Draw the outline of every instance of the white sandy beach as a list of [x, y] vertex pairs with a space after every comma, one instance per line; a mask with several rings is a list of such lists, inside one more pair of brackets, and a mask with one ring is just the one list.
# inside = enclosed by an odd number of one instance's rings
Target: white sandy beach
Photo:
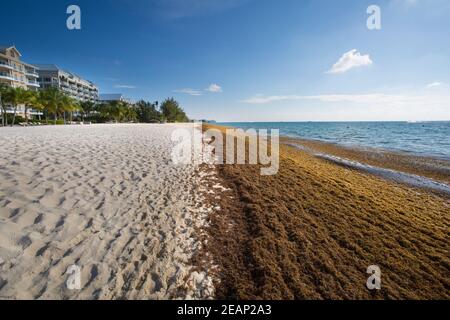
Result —
[[[200, 184], [197, 166], [191, 165], [175, 166], [171, 161], [171, 133], [178, 125], [93, 125], [89, 126], [56, 126], [0, 129], [0, 255], [0, 299], [121, 299], [209, 298], [213, 293], [212, 279], [204, 273], [194, 272], [189, 260], [200, 244], [195, 237], [195, 227], [205, 223], [205, 212], [212, 210], [199, 202], [197, 190]], [[72, 264], [81, 267], [81, 290], [69, 290], [66, 285], [68, 277], [67, 270]]]

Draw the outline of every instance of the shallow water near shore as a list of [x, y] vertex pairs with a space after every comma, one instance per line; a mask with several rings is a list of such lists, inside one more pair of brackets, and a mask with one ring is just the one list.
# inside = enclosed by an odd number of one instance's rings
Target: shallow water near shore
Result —
[[437, 157], [441, 159], [450, 160], [450, 121], [442, 122], [246, 122], [220, 123], [220, 125], [230, 126], [245, 129], [279, 129], [281, 135], [290, 137], [310, 139], [333, 143], [346, 146], [375, 148], [405, 152], [417, 155]]
[[313, 153], [316, 157], [330, 161], [340, 165], [363, 171], [386, 178], [387, 179], [416, 187], [432, 190], [443, 193], [450, 196], [450, 185], [443, 183], [424, 177], [415, 174], [411, 174], [395, 170], [378, 167], [347, 159], [332, 155], [316, 152], [313, 150], [300, 144], [288, 143], [288, 145], [301, 150]]

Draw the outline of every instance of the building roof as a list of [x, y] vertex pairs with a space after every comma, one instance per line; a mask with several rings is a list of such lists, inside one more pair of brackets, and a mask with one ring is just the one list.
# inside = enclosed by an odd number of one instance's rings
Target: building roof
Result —
[[34, 64], [39, 70], [46, 71], [60, 71], [66, 73], [70, 75], [78, 78], [83, 79], [82, 77], [70, 71], [63, 69], [59, 67], [55, 64]]
[[57, 71], [62, 70], [57, 65], [53, 64], [34, 64], [34, 66], [35, 66], [41, 70], [46, 71]]
[[37, 70], [44, 71], [60, 71], [65, 73], [69, 75], [70, 76], [78, 78], [83, 80], [95, 86], [96, 85], [92, 82], [88, 80], [87, 80], [80, 76], [70, 71], [63, 69], [59, 67], [55, 64], [34, 64], [35, 67], [39, 69]]
[[16, 50], [16, 52], [20, 55], [18, 56], [22, 56], [19, 50], [13, 45], [0, 45], [0, 50], [1, 52], [5, 52], [7, 49], [11, 49], [12, 48]]

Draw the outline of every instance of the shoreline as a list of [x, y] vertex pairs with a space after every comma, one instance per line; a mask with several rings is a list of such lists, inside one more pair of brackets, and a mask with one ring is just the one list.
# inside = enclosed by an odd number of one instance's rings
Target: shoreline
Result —
[[289, 146], [311, 154], [316, 157], [333, 162], [338, 165], [365, 172], [375, 175], [394, 182], [450, 196], [450, 161], [444, 161], [429, 157], [407, 155], [400, 153], [383, 151], [375, 149], [370, 150], [357, 148], [343, 147], [338, 145], [302, 139], [282, 138], [282, 143]]
[[[260, 176], [259, 165], [218, 165], [219, 176], [230, 191], [222, 196], [219, 212], [211, 216], [209, 232], [211, 241], [206, 248], [212, 255], [219, 266], [220, 281], [215, 284], [218, 298], [237, 299], [449, 299], [450, 260], [447, 254], [450, 248], [447, 237], [449, 200], [446, 196], [396, 183], [364, 172], [347, 168], [316, 156], [280, 143], [280, 172], [274, 176]], [[383, 274], [381, 291], [371, 292], [365, 286], [367, 278], [366, 271], [367, 267], [374, 264], [379, 266]], [[220, 130], [224, 127], [205, 125]]]
[[[5, 151], [0, 158], [0, 241], [0, 297], [18, 299], [213, 299], [449, 299], [450, 267], [448, 235], [450, 202], [447, 196], [397, 183], [317, 157], [312, 152], [287, 145], [284, 137], [280, 146], [280, 170], [275, 176], [260, 176], [261, 165], [200, 165], [174, 166], [171, 162], [171, 132], [182, 125], [143, 125], [116, 124], [112, 125], [34, 127], [7, 130], [1, 144]], [[367, 266], [377, 264], [383, 272], [382, 291], [371, 292], [366, 289]], [[75, 263], [81, 266], [82, 287], [78, 292], [65, 288], [66, 270]], [[203, 130], [213, 127], [224, 131], [224, 127], [204, 125]], [[359, 157], [370, 157], [360, 153], [353, 153]]]
[[[422, 152], [416, 152], [412, 150], [403, 148], [383, 146], [375, 146], [372, 144], [368, 144], [362, 141], [345, 142], [339, 141], [325, 137], [309, 137], [303, 136], [293, 133], [288, 133], [284, 134], [280, 134], [280, 138], [305, 141], [314, 143], [330, 145], [339, 148], [366, 151], [391, 153], [408, 157], [429, 158], [439, 161], [450, 162], [450, 154], [435, 153], [436, 151], [430, 153]], [[227, 127], [236, 129], [240, 128], [245, 130], [249, 128], [256, 129], [266, 129], [270, 128], [275, 129], [284, 130], [290, 132], [288, 128], [282, 129], [277, 127], [276, 125], [285, 124], [316, 124], [318, 125], [325, 124], [381, 124], [385, 123], [392, 124], [446, 124], [450, 125], [450, 120], [444, 120], [442, 121], [420, 121], [416, 122], [400, 121], [303, 121], [281, 122], [225, 122], [211, 123], [211, 125], [215, 125], [221, 127]], [[267, 127], [260, 127], [261, 124], [267, 124]], [[252, 123], [255, 126], [247, 126]]]
[[354, 146], [346, 146], [335, 143], [300, 138], [282, 137], [281, 142], [289, 145], [290, 143], [294, 147], [300, 145], [304, 151], [338, 157], [347, 160], [356, 161], [367, 165], [389, 169], [416, 175], [420, 175], [443, 183], [450, 184], [450, 161], [439, 157], [420, 155], [415, 155], [411, 153], [390, 150], [370, 147]]
[[[353, 146], [319, 140], [288, 136], [280, 136], [280, 143], [314, 155], [315, 157], [324, 159], [339, 165], [375, 175], [394, 182], [450, 196], [450, 160], [442, 157], [427, 155], [415, 154], [408, 152], [356, 145]], [[232, 127], [213, 124], [206, 124], [206, 126], [222, 130], [229, 129], [238, 129], [238, 127]]]
[[388, 153], [395, 154], [399, 156], [412, 157], [431, 159], [437, 161], [450, 162], [450, 155], [429, 154], [418, 152], [414, 152], [409, 150], [392, 148], [384, 147], [378, 147], [370, 146], [359, 144], [346, 144], [342, 143], [318, 139], [308, 138], [298, 136], [290, 135], [284, 135], [279, 137], [289, 140], [296, 140], [305, 141], [313, 143], [335, 146], [337, 148], [353, 150], [364, 152], [369, 152]]

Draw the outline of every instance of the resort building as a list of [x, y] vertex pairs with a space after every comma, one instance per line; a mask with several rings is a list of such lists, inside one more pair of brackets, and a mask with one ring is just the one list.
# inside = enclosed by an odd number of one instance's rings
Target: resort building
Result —
[[[36, 80], [38, 77], [37, 68], [34, 66], [21, 61], [21, 54], [15, 46], [0, 46], [0, 84], [5, 84], [14, 88], [20, 87], [27, 90], [38, 90], [39, 84]], [[16, 112], [18, 116], [24, 116], [24, 107], [19, 105]], [[33, 110], [29, 110], [28, 115], [31, 116], [41, 115], [43, 113]], [[12, 107], [7, 107], [7, 113], [13, 113]]]
[[12, 87], [21, 87], [25, 89], [36, 90], [39, 88], [39, 83], [35, 80], [39, 77], [35, 67], [20, 60], [21, 54], [14, 46], [0, 46], [0, 83], [5, 83]]
[[131, 105], [133, 102], [132, 100], [124, 97], [123, 94], [119, 94], [100, 94], [99, 102], [102, 103], [110, 103], [115, 101], [119, 102], [123, 102]]
[[53, 87], [53, 88], [57, 88], [67, 95], [80, 101], [89, 101], [97, 103], [99, 98], [98, 87], [90, 81], [86, 80], [75, 74], [66, 70], [60, 68], [54, 64], [36, 64], [39, 76], [38, 81], [42, 90]]

